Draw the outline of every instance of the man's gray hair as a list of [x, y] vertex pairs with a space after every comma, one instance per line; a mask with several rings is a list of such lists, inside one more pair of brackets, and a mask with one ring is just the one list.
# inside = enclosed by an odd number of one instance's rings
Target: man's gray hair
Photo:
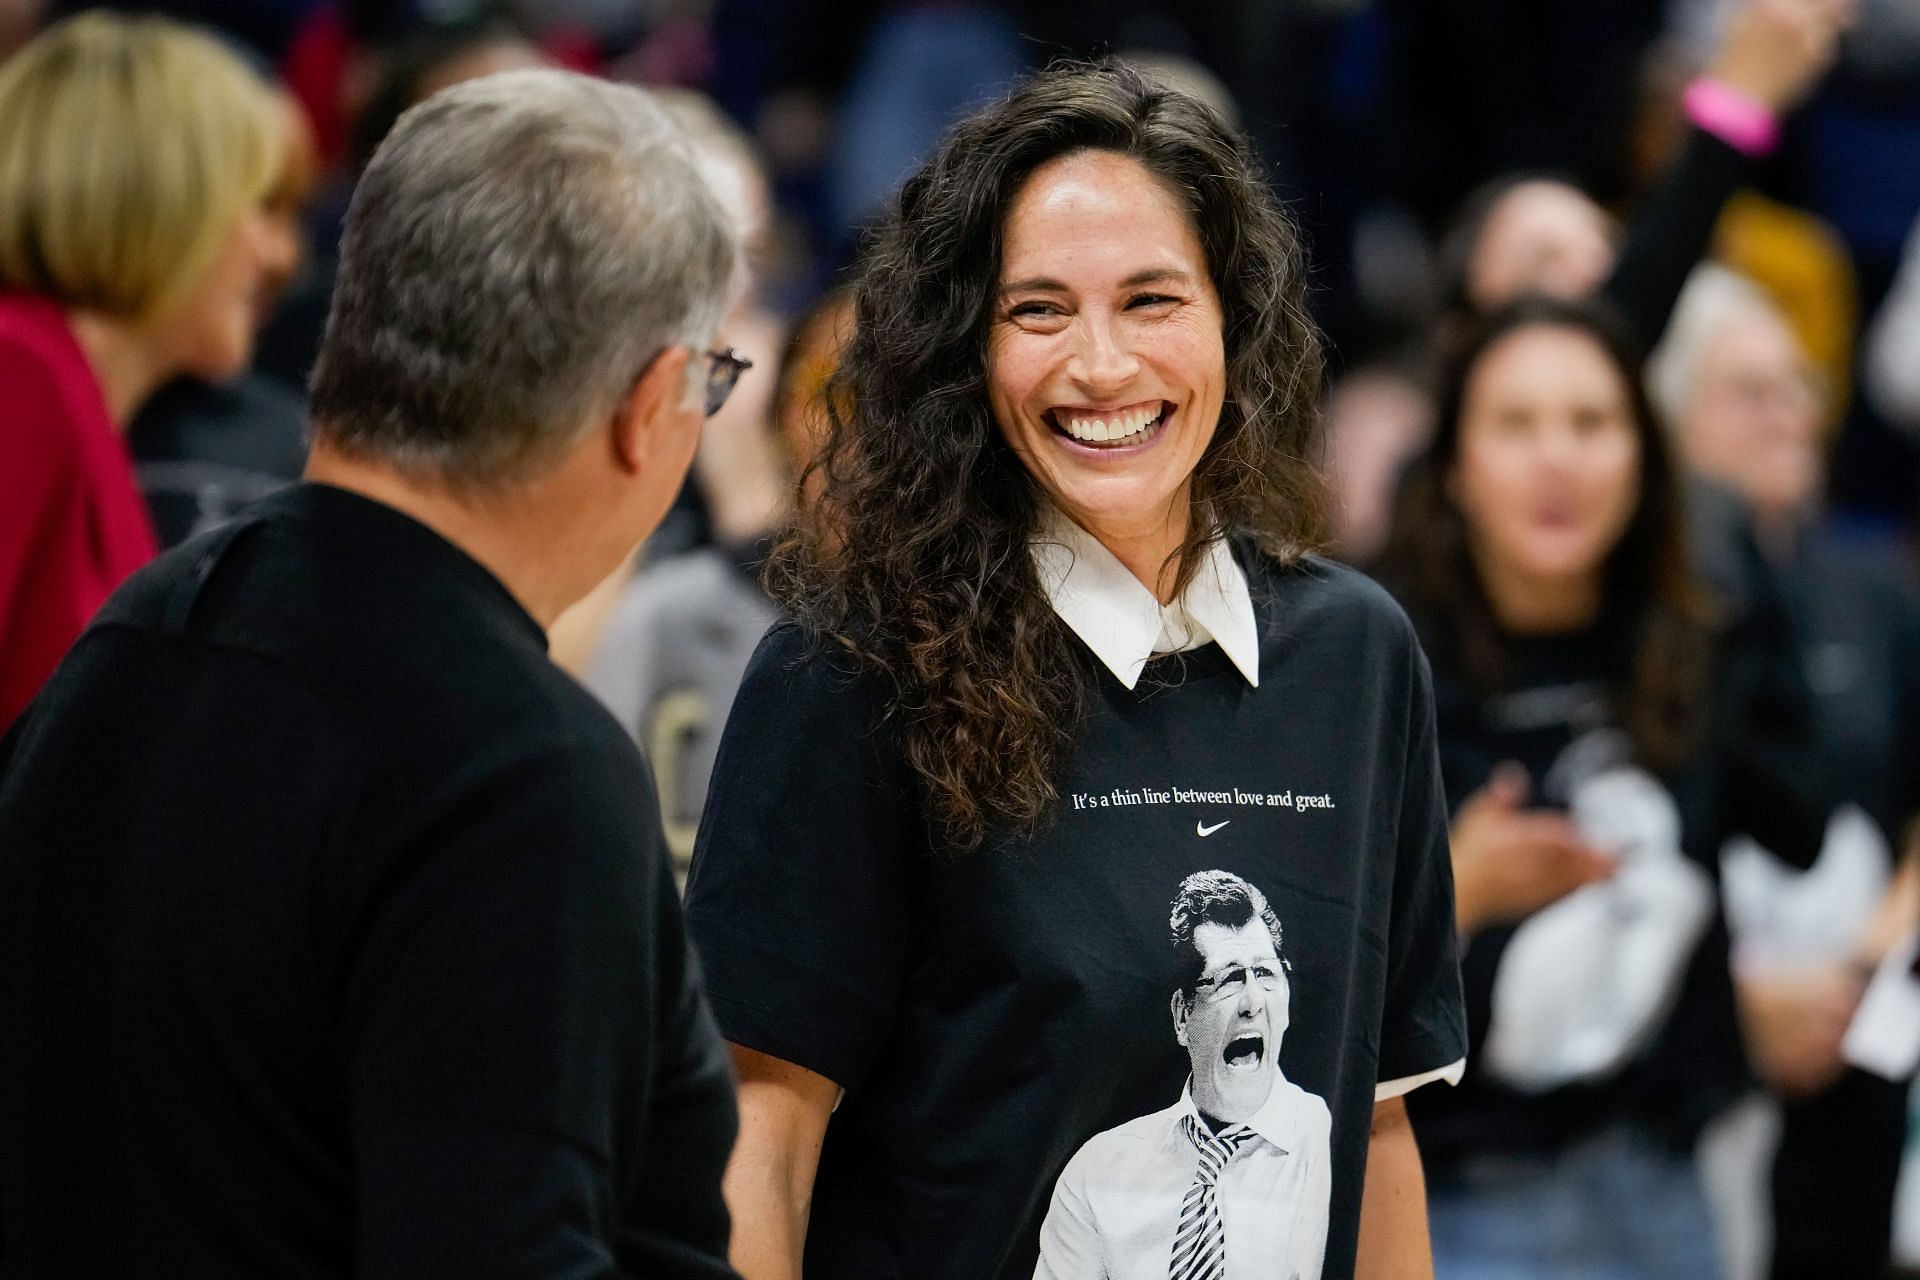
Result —
[[[463, 482], [494, 485], [536, 475], [622, 400], [660, 349], [683, 344], [703, 352], [733, 297], [740, 269], [738, 234], [673, 120], [643, 91], [553, 69], [498, 74], [451, 87], [408, 111], [376, 152], [357, 186], [347, 220], [337, 286], [311, 389], [318, 434], [344, 452]], [[706, 365], [694, 359], [688, 388]]]

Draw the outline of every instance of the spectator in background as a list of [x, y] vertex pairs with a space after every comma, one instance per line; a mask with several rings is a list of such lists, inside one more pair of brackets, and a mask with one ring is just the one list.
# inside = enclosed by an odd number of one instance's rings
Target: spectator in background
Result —
[[1782, 1099], [1778, 1112], [1757, 1124], [1778, 1127], [1769, 1212], [1773, 1277], [1879, 1277], [1888, 1263], [1894, 1188], [1903, 1144], [1904, 1088], [1842, 1065], [1840, 1043], [1869, 973], [1894, 935], [1882, 918], [1898, 899], [1886, 894], [1899, 834], [1920, 811], [1920, 608], [1909, 585], [1855, 549], [1844, 551], [1819, 531], [1826, 397], [1813, 365], [1784, 316], [1758, 288], [1720, 267], [1702, 267], [1683, 292], [1666, 342], [1649, 363], [1648, 382], [1690, 465], [1732, 487], [1745, 499], [1790, 608], [1796, 655], [1811, 690], [1818, 743], [1847, 804], [1831, 818], [1818, 864], [1797, 876], [1752, 842], [1738, 842], [1722, 855], [1743, 1019], [1756, 1068]]
[[4, 62], [31, 39], [37, 28], [45, 7], [45, 0], [0, 0], [0, 64]]
[[1747, 830], [1799, 866], [1812, 860], [1828, 808], [1803, 738], [1791, 679], [1754, 666], [1754, 654], [1724, 628], [1688, 568], [1676, 469], [1646, 401], [1624, 329], [1591, 302], [1527, 297], [1495, 313], [1470, 334], [1443, 381], [1436, 437], [1403, 492], [1382, 572], [1412, 614], [1433, 665], [1442, 771], [1447, 794], [1471, 1041], [1476, 1047], [1460, 1089], [1417, 1093], [1410, 1107], [1429, 1170], [1436, 1273], [1442, 1277], [1591, 1273], [1698, 1280], [1716, 1269], [1712, 1233], [1691, 1150], [1702, 1127], [1742, 1092], [1745, 1075], [1714, 877], [1720, 848], [1731, 833]]
[[1851, 13], [1852, 0], [1744, 0], [1729, 20], [1722, 47], [1704, 75], [1688, 88], [1684, 102], [1692, 126], [1677, 159], [1620, 236], [1610, 216], [1577, 187], [1553, 177], [1501, 176], [1467, 198], [1441, 248], [1440, 306], [1453, 317], [1486, 311], [1530, 290], [1571, 297], [1599, 290], [1623, 313], [1638, 344], [1657, 343], [1687, 275], [1705, 252], [1727, 199], [1750, 177], [1754, 160], [1767, 154], [1777, 141], [1780, 115], [1800, 99], [1832, 63], [1838, 39]]
[[[730, 440], [706, 434], [695, 464], [729, 445], [738, 455], [712, 468], [744, 490], [744, 498], [708, 498], [716, 511], [737, 510], [743, 502], [755, 504], [756, 522], [738, 524], [724, 541], [644, 565], [624, 586], [582, 679], [646, 750], [660, 796], [669, 850], [682, 879], [690, 859], [722, 728], [747, 665], [765, 632], [780, 615], [758, 578], [774, 527], [788, 516], [786, 497], [810, 466], [826, 427], [825, 388], [852, 324], [851, 297], [836, 291], [821, 301], [795, 328], [780, 368], [771, 420], [742, 423]], [[745, 439], [746, 430], [758, 430], [761, 439]], [[758, 495], [779, 495], [771, 504]]]
[[1891, 423], [1912, 434], [1920, 435], [1920, 221], [1916, 221], [1893, 285], [1872, 324], [1866, 353], [1865, 374], [1867, 391], [1880, 413]]
[[0, 68], [0, 330], [0, 633], [0, 726], [18, 714], [110, 591], [157, 550], [154, 530], [134, 478], [123, 434], [136, 410], [166, 381], [181, 375], [226, 379], [246, 366], [269, 289], [295, 248], [265, 206], [284, 156], [274, 105], [265, 83], [216, 40], [163, 19], [100, 14], [80, 15], [54, 26]]
[[337, 272], [342, 219], [355, 183], [376, 148], [407, 109], [443, 88], [491, 73], [549, 65], [545, 56], [511, 25], [491, 15], [491, 5], [481, 4], [481, 15], [442, 26], [401, 26], [397, 33], [380, 20], [363, 14], [364, 26], [382, 39], [356, 50], [340, 94], [346, 114], [334, 127], [345, 133], [345, 164], [320, 184], [309, 221], [311, 259], [261, 334], [258, 369], [304, 392], [320, 342]]
[[1331, 488], [1334, 551], [1343, 562], [1363, 566], [1370, 564], [1384, 547], [1390, 525], [1392, 500], [1406, 465], [1421, 452], [1432, 432], [1433, 400], [1423, 373], [1403, 363], [1381, 360], [1350, 369], [1334, 385], [1327, 396], [1323, 430], [1324, 461]]
[[[137, 415], [127, 436], [137, 477], [162, 545], [170, 546], [223, 521], [240, 508], [298, 479], [307, 456], [305, 391], [257, 370], [250, 370], [227, 382], [214, 382], [193, 376], [181, 377], [160, 390]], [[278, 255], [265, 288], [266, 300], [259, 319], [264, 323], [300, 272], [306, 256], [304, 218], [318, 175], [312, 134], [301, 106], [282, 88], [274, 92], [283, 150], [280, 175], [265, 204], [277, 233], [291, 249]]]
[[784, 509], [786, 484], [769, 431], [776, 359], [784, 343], [784, 323], [760, 294], [772, 197], [753, 144], [709, 99], [690, 90], [661, 90], [659, 100], [683, 128], [705, 173], [739, 231], [748, 267], [748, 284], [725, 323], [734, 346], [761, 368], [744, 374], [735, 393], [704, 430], [692, 473], [665, 519], [635, 556], [556, 622], [550, 632], [550, 650], [557, 664], [581, 677], [599, 644], [602, 630], [639, 562], [659, 562], [710, 544], [737, 551], [757, 541]]

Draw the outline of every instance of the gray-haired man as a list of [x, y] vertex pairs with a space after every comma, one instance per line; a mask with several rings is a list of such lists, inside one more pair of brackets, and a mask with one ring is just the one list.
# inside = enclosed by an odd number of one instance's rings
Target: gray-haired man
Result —
[[703, 412], [724, 396], [742, 362], [709, 349], [737, 280], [737, 238], [674, 127], [643, 93], [553, 71], [463, 84], [408, 113], [366, 171], [349, 218], [338, 291], [314, 385], [315, 441], [308, 482], [162, 560], [122, 589], [0, 749], [0, 1269], [10, 1276], [729, 1276], [719, 1177], [734, 1135], [732, 1089], [682, 933], [646, 772], [619, 726], [545, 659], [543, 626], [616, 566], [664, 512], [691, 458]]

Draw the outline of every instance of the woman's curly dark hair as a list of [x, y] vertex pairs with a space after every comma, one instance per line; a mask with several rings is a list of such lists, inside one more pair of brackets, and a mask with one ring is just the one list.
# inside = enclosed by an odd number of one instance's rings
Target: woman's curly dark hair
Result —
[[776, 596], [816, 639], [835, 642], [889, 682], [892, 714], [934, 822], [956, 850], [976, 848], [991, 829], [1033, 831], [1052, 814], [1058, 778], [1081, 722], [1093, 675], [1050, 605], [1027, 548], [1045, 499], [995, 425], [987, 399], [987, 343], [999, 285], [1004, 217], [1036, 168], [1070, 152], [1099, 149], [1132, 157], [1181, 196], [1192, 218], [1222, 305], [1228, 391], [1216, 433], [1192, 475], [1192, 527], [1179, 553], [1177, 588], [1185, 588], [1203, 546], [1221, 534], [1249, 535], [1266, 554], [1288, 561], [1319, 542], [1323, 488], [1311, 463], [1321, 356], [1305, 307], [1301, 242], [1264, 182], [1246, 142], [1211, 109], [1116, 62], [1056, 65], [1025, 80], [1005, 99], [960, 122], [902, 190], [897, 207], [867, 245], [855, 287], [856, 326], [828, 399], [832, 423], [818, 467], [825, 484], [774, 552], [767, 579]]

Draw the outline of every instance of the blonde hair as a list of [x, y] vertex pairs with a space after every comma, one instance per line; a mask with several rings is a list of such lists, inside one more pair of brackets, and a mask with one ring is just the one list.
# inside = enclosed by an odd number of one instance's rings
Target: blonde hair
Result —
[[264, 81], [216, 39], [167, 19], [94, 12], [55, 24], [0, 67], [0, 289], [46, 295], [65, 303], [139, 321], [163, 312], [202, 277], [239, 214], [260, 202], [277, 179], [284, 152], [271, 93]]

